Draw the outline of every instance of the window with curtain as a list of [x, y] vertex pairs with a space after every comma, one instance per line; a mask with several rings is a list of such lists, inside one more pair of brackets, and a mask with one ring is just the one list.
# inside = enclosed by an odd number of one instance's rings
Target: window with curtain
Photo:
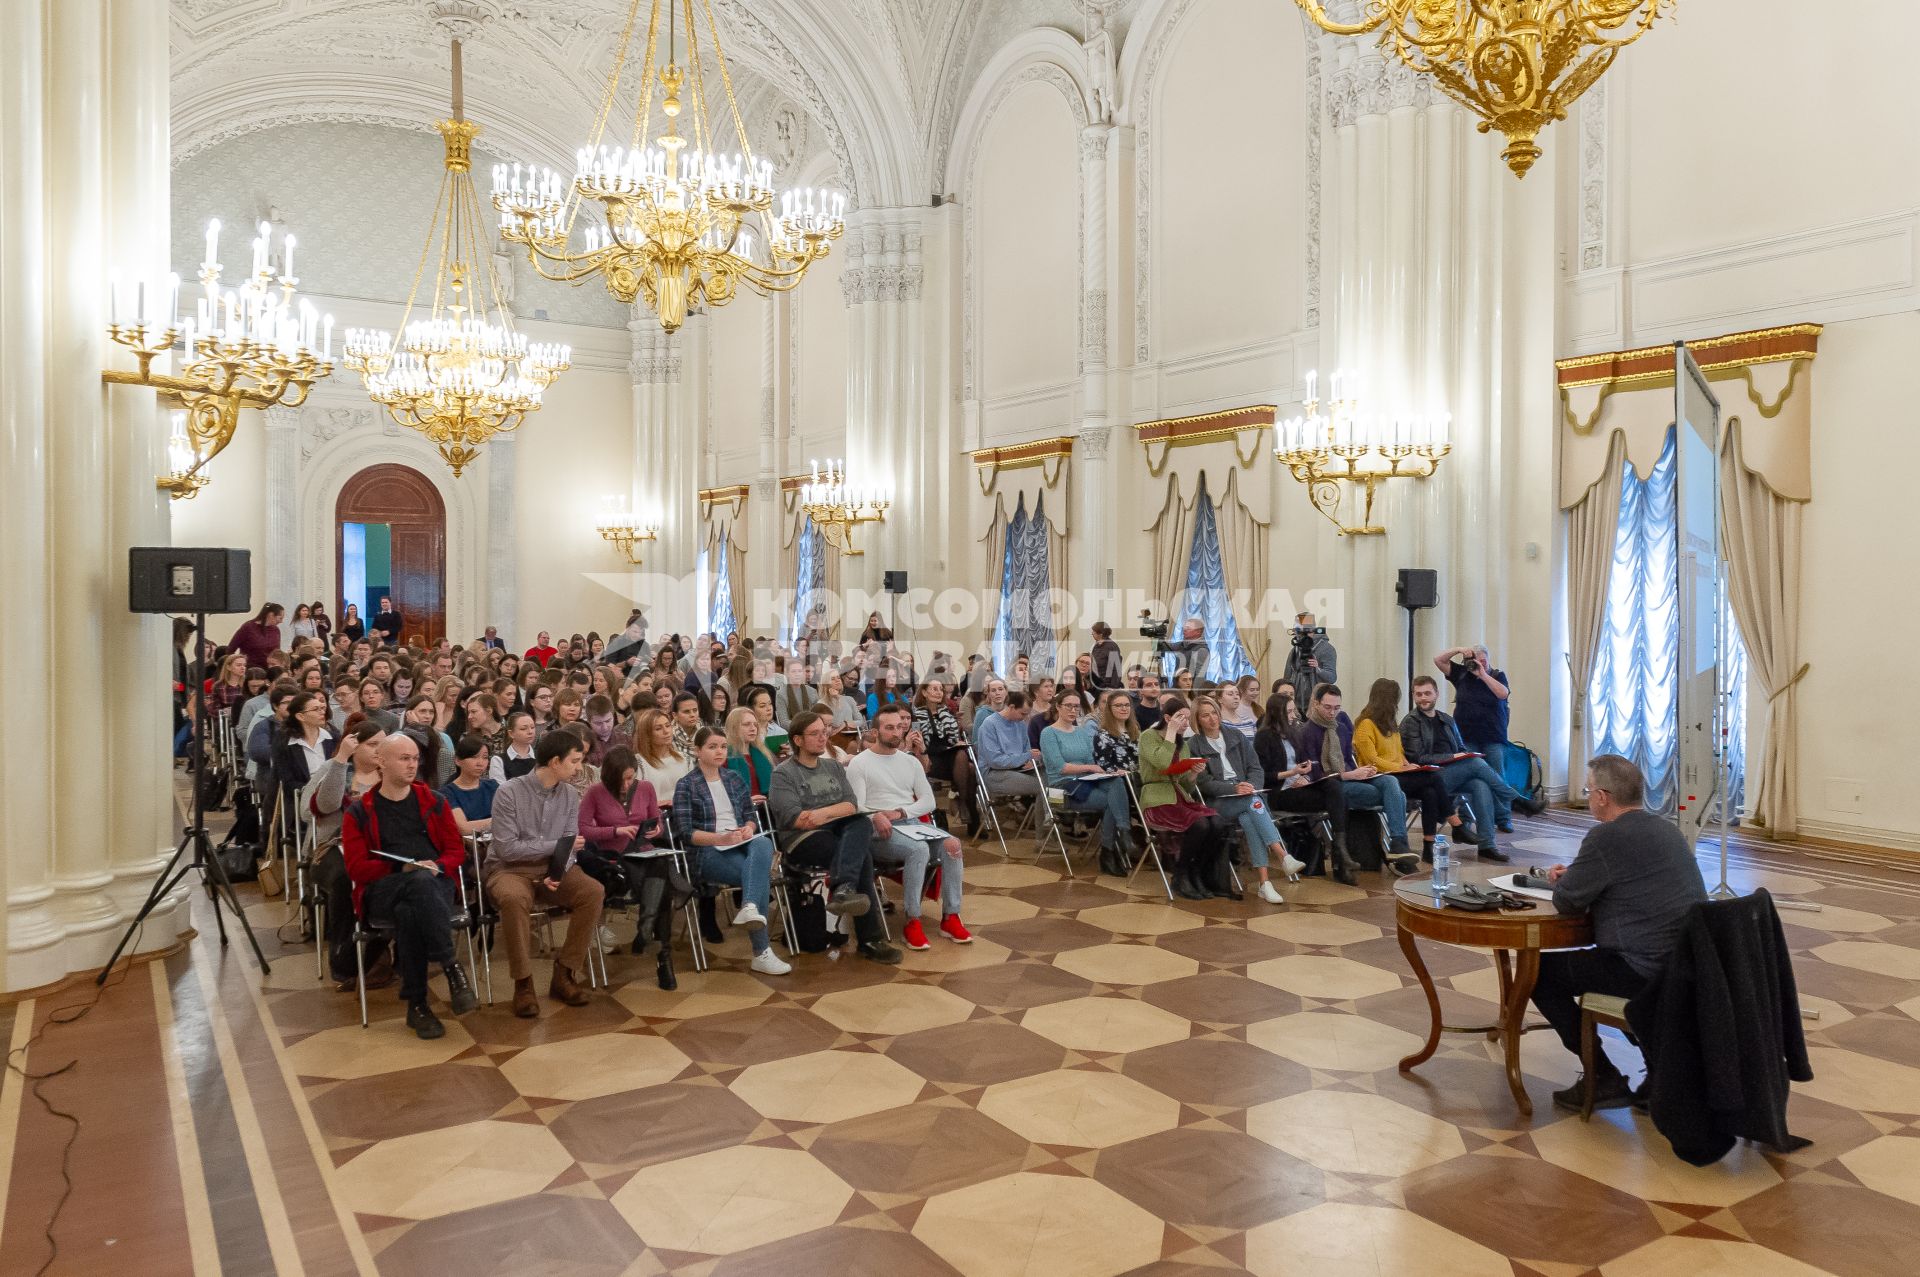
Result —
[[1033, 676], [1053, 672], [1055, 663], [1055, 635], [1048, 608], [1051, 570], [1043, 494], [1030, 515], [1026, 510], [1024, 493], [1007, 525], [999, 604], [993, 639], [994, 667], [1003, 674], [1009, 673], [1018, 654], [1026, 653]]
[[[1215, 682], [1225, 682], [1258, 673], [1244, 645], [1230, 606], [1230, 597], [1224, 575], [1221, 544], [1214, 504], [1203, 479], [1196, 493], [1193, 540], [1189, 556], [1182, 603], [1171, 618], [1176, 627], [1188, 617], [1199, 617], [1204, 623], [1210, 658], [1204, 675]], [[1170, 677], [1174, 660], [1171, 655], [1163, 660], [1163, 674]]]
[[798, 635], [806, 617], [825, 589], [826, 568], [825, 543], [811, 518], [803, 516], [796, 552], [797, 571], [794, 607], [782, 624], [782, 643], [790, 646]]
[[[1651, 472], [1642, 478], [1629, 461], [1622, 479], [1619, 516], [1607, 589], [1604, 626], [1589, 694], [1589, 721], [1595, 753], [1616, 753], [1637, 763], [1647, 780], [1646, 808], [1670, 813], [1676, 797], [1677, 757], [1678, 549], [1675, 440], [1671, 431]], [[1733, 811], [1737, 816], [1744, 791], [1744, 755], [1746, 652], [1728, 610], [1727, 676], [1731, 687], [1729, 733]]]
[[717, 639], [723, 641], [738, 629], [733, 607], [730, 570], [731, 555], [723, 549], [709, 576], [709, 553], [703, 548], [700, 557], [701, 580], [709, 584], [709, 611], [706, 628]]

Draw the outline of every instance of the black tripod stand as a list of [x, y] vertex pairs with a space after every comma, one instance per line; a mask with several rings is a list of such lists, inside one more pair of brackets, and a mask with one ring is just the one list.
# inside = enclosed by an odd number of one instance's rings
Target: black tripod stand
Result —
[[[223, 909], [231, 910], [239, 928], [245, 933], [264, 974], [270, 967], [219, 858], [212, 854], [204, 816], [202, 783], [206, 762], [207, 713], [204, 659], [196, 661], [191, 673], [196, 713], [190, 747], [192, 751], [192, 817], [168, 862], [96, 980], [102, 985], [133, 937], [161, 900], [165, 899], [189, 872], [200, 871], [213, 907], [222, 948], [230, 944]], [[205, 612], [196, 613], [194, 639], [197, 651], [204, 652]]]

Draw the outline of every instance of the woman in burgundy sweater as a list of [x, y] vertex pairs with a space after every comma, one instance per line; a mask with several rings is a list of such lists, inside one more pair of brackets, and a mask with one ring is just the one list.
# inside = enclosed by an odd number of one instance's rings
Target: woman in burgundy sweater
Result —
[[638, 761], [629, 747], [617, 746], [606, 752], [599, 781], [586, 790], [579, 812], [579, 832], [588, 845], [579, 858], [582, 869], [608, 884], [609, 895], [623, 885], [640, 904], [631, 952], [643, 954], [647, 940], [647, 879], [660, 879], [664, 897], [652, 913], [652, 938], [660, 944], [658, 980], [662, 988], [673, 988], [676, 983], [671, 960], [672, 915], [691, 891], [684, 881], [675, 881], [672, 861], [667, 855], [632, 861], [623, 857], [638, 835], [645, 844], [662, 836], [662, 814], [653, 785], [638, 778]]
[[229, 644], [229, 648], [245, 652], [249, 666], [266, 667], [268, 654], [281, 648], [280, 621], [284, 615], [284, 609], [276, 603], [266, 603], [257, 615], [238, 628]]

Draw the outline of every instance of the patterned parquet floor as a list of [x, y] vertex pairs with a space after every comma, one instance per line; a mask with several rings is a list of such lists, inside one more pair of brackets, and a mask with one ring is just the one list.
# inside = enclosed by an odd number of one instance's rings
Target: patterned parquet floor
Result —
[[[1426, 1006], [1393, 936], [1393, 905], [1378, 874], [1349, 889], [1321, 879], [1288, 886], [1288, 904], [1165, 902], [1152, 881], [1068, 876], [991, 844], [969, 850], [966, 917], [978, 940], [910, 955], [899, 969], [806, 955], [784, 979], [749, 974], [741, 934], [670, 994], [653, 988], [651, 958], [613, 957], [614, 990], [581, 1010], [545, 1004], [537, 1022], [514, 1019], [502, 1000], [456, 1022], [431, 1044], [406, 1033], [392, 993], [373, 995], [373, 1026], [360, 1029], [353, 998], [318, 983], [309, 947], [284, 944], [264, 985], [237, 948], [222, 955], [209, 936], [115, 996], [151, 999], [140, 1022], [159, 1028], [159, 1062], [179, 1083], [152, 1174], [176, 1181], [184, 1225], [155, 1224], [148, 1271], [171, 1271], [169, 1253], [207, 1270], [487, 1274], [822, 1273], [1066, 1277], [1129, 1273], [1392, 1274], [1914, 1274], [1920, 1257], [1920, 876], [1774, 849], [1738, 852], [1733, 881], [1824, 906], [1786, 913], [1817, 1077], [1792, 1098], [1791, 1126], [1814, 1144], [1787, 1156], [1744, 1145], [1710, 1169], [1681, 1164], [1643, 1116], [1616, 1110], [1585, 1124], [1549, 1103], [1578, 1069], [1549, 1033], [1527, 1034], [1523, 1054], [1535, 1117], [1517, 1113], [1491, 1043], [1453, 1036], [1413, 1075], [1395, 1069], [1425, 1034]], [[1496, 978], [1485, 954], [1425, 945], [1450, 1021], [1490, 1018]], [[1, 1272], [37, 1265], [19, 1158], [65, 1130], [35, 1118], [27, 1102]], [[1570, 858], [1585, 822], [1565, 814], [1522, 823], [1512, 848], [1533, 861]], [[60, 1231], [77, 1257], [106, 1224], [95, 1201], [76, 1199]], [[285, 911], [266, 900], [250, 907], [267, 938]], [[1615, 1059], [1633, 1069], [1634, 1048], [1611, 1038]]]

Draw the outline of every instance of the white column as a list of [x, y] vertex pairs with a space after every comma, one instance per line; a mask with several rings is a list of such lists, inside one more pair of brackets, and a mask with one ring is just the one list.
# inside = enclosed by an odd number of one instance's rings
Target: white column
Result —
[[[56, 214], [49, 226], [49, 256], [57, 272], [51, 281], [50, 416], [53, 476], [47, 546], [53, 557], [51, 677], [61, 696], [51, 726], [61, 764], [53, 769], [53, 796], [59, 831], [55, 840], [55, 908], [66, 927], [69, 949], [96, 947], [88, 940], [114, 930], [122, 914], [104, 888], [111, 883], [105, 814], [97, 776], [63, 762], [76, 751], [61, 744], [85, 736], [98, 743], [98, 725], [106, 721], [105, 648], [100, 624], [108, 602], [108, 529], [98, 510], [100, 477], [107, 470], [103, 415], [107, 394], [98, 376], [106, 360], [105, 314], [100, 246], [105, 235], [103, 163], [105, 77], [103, 0], [61, 0], [50, 15], [51, 61], [47, 83], [50, 166], [46, 196]], [[111, 941], [97, 955], [103, 963]]]
[[[761, 589], [775, 596], [792, 589], [795, 582], [779, 579], [783, 558], [780, 549], [784, 533], [779, 487], [787, 449], [781, 420], [778, 370], [782, 340], [780, 309], [786, 297], [773, 297], [762, 302], [761, 387], [758, 466], [747, 513], [750, 554], [748, 600]], [[743, 629], [757, 636], [759, 630], [744, 618], [736, 618]]]
[[[170, 755], [152, 743], [172, 733], [172, 713], [168, 698], [153, 694], [172, 680], [170, 620], [127, 612], [127, 547], [166, 545], [170, 539], [169, 501], [153, 482], [166, 465], [164, 417], [150, 392], [118, 388], [109, 394], [109, 581], [103, 629], [110, 658], [106, 666], [108, 702], [121, 724], [104, 743], [108, 773], [116, 779], [108, 794], [108, 846], [114, 882], [109, 889], [123, 913], [135, 913], [179, 834], [171, 805], [160, 799], [171, 787]], [[169, 267], [167, 63], [148, 52], [164, 45], [168, 37], [166, 0], [108, 0], [109, 61], [115, 73], [108, 86], [108, 224], [121, 277], [159, 279]], [[163, 924], [152, 928], [159, 940], [170, 938]]]
[[510, 650], [519, 650], [532, 644], [533, 633], [520, 631], [517, 609], [517, 531], [516, 492], [518, 463], [516, 435], [498, 434], [490, 441], [487, 454], [488, 475], [487, 530], [488, 549], [487, 612], [479, 619], [481, 627], [496, 625]]
[[299, 409], [277, 406], [266, 409], [259, 420], [266, 433], [266, 562], [256, 574], [264, 589], [256, 603], [279, 602], [291, 619], [299, 602], [306, 598], [299, 575], [298, 479], [299, 459]]
[[1118, 544], [1118, 516], [1109, 481], [1108, 355], [1112, 345], [1108, 284], [1108, 152], [1113, 128], [1099, 123], [1083, 129], [1080, 140], [1082, 193], [1084, 215], [1081, 312], [1081, 416], [1073, 465], [1074, 509], [1070, 512], [1073, 552], [1069, 583], [1076, 594], [1105, 588], [1105, 570], [1113, 561], [1112, 547]]
[[[9, 373], [0, 379], [0, 528], [9, 547], [46, 546], [48, 461], [46, 288], [49, 273], [44, 202], [48, 169], [45, 144], [46, 0], [15, 0], [0, 6], [0, 158], [9, 179], [0, 183], [0, 342], [0, 363]], [[51, 798], [51, 753], [34, 732], [0, 732], [0, 763], [6, 779], [0, 810], [0, 873], [5, 873], [5, 944], [0, 989], [17, 990], [52, 983], [70, 970], [60, 943], [66, 933], [51, 909], [54, 826]], [[12, 552], [0, 558], [0, 587], [9, 601], [14, 623], [0, 629], [0, 659], [9, 669], [45, 656], [49, 554]], [[0, 679], [0, 722], [49, 724], [54, 721], [50, 678]]]
[[[0, 527], [14, 551], [0, 570], [11, 614], [0, 649], [8, 668], [40, 668], [45, 677], [20, 678], [0, 687], [0, 717], [12, 725], [39, 724], [1, 743], [0, 854], [5, 866], [6, 910], [1, 991], [34, 988], [104, 962], [163, 849], [171, 851], [170, 688], [164, 619], [127, 617], [125, 556], [130, 544], [165, 544], [165, 514], [153, 482], [164, 440], [155, 433], [151, 391], [116, 390], [113, 409], [99, 375], [108, 362], [105, 303], [109, 271], [148, 274], [164, 259], [167, 202], [165, 13], [162, 0], [17, 0], [0, 10], [0, 281], [0, 485]], [[181, 928], [176, 898], [151, 919], [140, 940], [146, 950], [172, 944]], [[104, 749], [111, 786], [102, 794], [98, 773], [70, 760]]]

